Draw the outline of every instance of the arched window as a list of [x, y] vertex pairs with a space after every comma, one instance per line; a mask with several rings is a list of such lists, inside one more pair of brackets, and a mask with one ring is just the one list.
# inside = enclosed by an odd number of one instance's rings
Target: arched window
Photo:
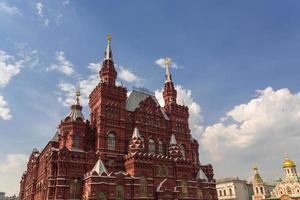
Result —
[[286, 190], [288, 195], [291, 195], [292, 193], [292, 191], [290, 187], [288, 186], [287, 185]]
[[70, 182], [70, 198], [73, 199], [79, 199], [77, 200], [81, 199], [81, 195], [80, 195], [81, 193], [82, 183], [80, 178], [76, 179], [71, 179]]
[[165, 154], [164, 149], [164, 145], [162, 141], [160, 140], [159, 139], [159, 144], [158, 148], [159, 154], [164, 155]]
[[98, 199], [101, 200], [106, 200], [106, 197], [104, 193], [102, 192], [100, 192], [99, 197]]
[[226, 190], [223, 191], [224, 196], [226, 196]]
[[222, 190], [219, 190], [219, 196], [222, 196]]
[[185, 148], [183, 144], [180, 145], [180, 150], [182, 154], [182, 155], [184, 159], [186, 155], [185, 154]]
[[181, 182], [182, 196], [185, 197], [188, 195], [188, 191], [187, 182], [186, 180], [182, 180]]
[[232, 190], [233, 189], [229, 188], [229, 195], [232, 196], [233, 194], [232, 195]]
[[77, 134], [75, 134], [74, 139], [73, 147], [78, 148], [79, 148], [80, 140], [80, 136]]
[[264, 193], [263, 188], [261, 185], [260, 190], [261, 194], [263, 194]]
[[147, 181], [146, 177], [142, 176], [140, 178], [140, 192], [139, 192], [141, 197], [147, 197]]
[[153, 139], [149, 139], [149, 142], [148, 147], [149, 153], [155, 154], [155, 143]]
[[157, 176], [161, 176], [162, 172], [161, 166], [158, 165], [157, 168]]
[[256, 192], [258, 195], [259, 191], [258, 187], [256, 187], [256, 188]]
[[203, 196], [202, 191], [200, 188], [197, 188], [197, 194], [198, 200], [203, 200]]
[[116, 200], [124, 200], [124, 187], [121, 185], [117, 185], [116, 188]]
[[114, 133], [110, 133], [108, 134], [108, 138], [107, 142], [108, 142], [107, 146], [109, 147], [106, 147], [110, 150], [115, 150], [115, 146], [116, 140], [115, 142], [116, 138], [115, 140], [115, 134]]

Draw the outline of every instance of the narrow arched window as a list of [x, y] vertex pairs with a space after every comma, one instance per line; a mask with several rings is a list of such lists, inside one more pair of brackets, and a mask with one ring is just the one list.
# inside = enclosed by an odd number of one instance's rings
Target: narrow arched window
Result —
[[180, 150], [183, 157], [184, 159], [186, 157], [185, 152], [185, 148], [183, 144], [180, 145]]
[[229, 188], [229, 195], [232, 196], [233, 194], [232, 195], [232, 190], [233, 189]]
[[149, 142], [148, 147], [149, 153], [155, 154], [155, 143], [153, 139], [149, 139]]
[[262, 195], [264, 192], [263, 191], [263, 187], [260, 187], [260, 191]]
[[256, 188], [256, 192], [258, 195], [259, 191], [258, 187], [256, 187]]
[[116, 140], [115, 142], [116, 138], [115, 140], [115, 134], [114, 133], [110, 133], [108, 134], [108, 138], [107, 142], [108, 142], [107, 146], [109, 150], [115, 150], [115, 146]]
[[164, 145], [162, 141], [160, 139], [158, 148], [159, 154], [164, 155], [165, 154], [164, 149]]
[[291, 195], [292, 193], [292, 191], [290, 187], [288, 186], [287, 185], [286, 190], [288, 195]]
[[117, 185], [116, 188], [116, 200], [124, 200], [124, 187], [121, 185]]
[[181, 182], [182, 196], [185, 197], [188, 195], [188, 191], [187, 182], [186, 180], [182, 180]]
[[80, 136], [77, 134], [75, 134], [74, 139], [73, 147], [78, 148], [79, 148], [80, 142]]
[[76, 178], [78, 179], [71, 179], [70, 182], [70, 197], [73, 199], [80, 199], [81, 197], [82, 182], [80, 178]]
[[143, 197], [147, 197], [147, 181], [146, 177], [142, 176], [140, 178], [140, 196]]
[[106, 200], [106, 197], [104, 193], [102, 192], [100, 192], [99, 197], [98, 199], [101, 200]]

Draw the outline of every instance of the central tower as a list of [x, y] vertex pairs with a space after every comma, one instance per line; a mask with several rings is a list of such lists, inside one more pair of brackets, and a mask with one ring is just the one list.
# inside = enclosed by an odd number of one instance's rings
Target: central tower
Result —
[[94, 90], [90, 94], [89, 106], [91, 111], [90, 118], [93, 130], [96, 136], [96, 153], [107, 165], [109, 170], [110, 166], [116, 169], [122, 169], [121, 156], [126, 150], [127, 144], [125, 144], [125, 119], [126, 115], [125, 106], [127, 91], [123, 86], [116, 86], [117, 72], [114, 63], [111, 46], [112, 37], [108, 34], [107, 39], [107, 47], [104, 54], [104, 57], [101, 68], [99, 72], [100, 77], [100, 81]]

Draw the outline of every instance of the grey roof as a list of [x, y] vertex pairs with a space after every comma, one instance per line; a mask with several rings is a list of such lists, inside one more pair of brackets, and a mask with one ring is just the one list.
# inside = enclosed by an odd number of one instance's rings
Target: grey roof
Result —
[[128, 98], [127, 97], [126, 106], [126, 110], [129, 111], [135, 111], [136, 108], [138, 108], [140, 103], [150, 96], [156, 102], [157, 106], [160, 106], [156, 97], [150, 94], [145, 93], [140, 91], [134, 90], [130, 93], [130, 94]]
[[135, 126], [134, 131], [132, 137], [133, 138], [141, 138], [139, 131], [140, 130], [136, 127]]
[[99, 159], [92, 170], [94, 173], [94, 171], [97, 172], [97, 173], [100, 177], [104, 172], [107, 176], [108, 172], [105, 166], [104, 165], [104, 164], [100, 158]]
[[227, 177], [229, 178], [218, 179], [217, 178], [216, 183], [220, 183], [231, 182], [242, 182], [247, 183], [247, 181], [246, 180], [242, 180], [237, 177]]
[[208, 181], [208, 179], [206, 175], [201, 168], [200, 168], [197, 174], [197, 177], [195, 178], [202, 180]]
[[171, 144], [175, 144], [176, 146], [177, 142], [176, 139], [173, 133], [171, 136], [170, 142], [170, 146]]
[[53, 142], [58, 142], [59, 131], [57, 131], [51, 140]]
[[[150, 96], [154, 101], [155, 101], [156, 105], [160, 107], [160, 105], [158, 101], [154, 95], [149, 93], [148, 93], [134, 89], [130, 94], [126, 101], [126, 110], [129, 111], [133, 112], [137, 108], [138, 108], [140, 103]], [[164, 118], [168, 120], [169, 119], [167, 115], [163, 112], [162, 107], [161, 110], [164, 116]]]
[[84, 117], [82, 111], [78, 109], [74, 108], [72, 108], [70, 113], [69, 113], [67, 117], [70, 117], [72, 121], [76, 121], [79, 117], [80, 118], [84, 121]]

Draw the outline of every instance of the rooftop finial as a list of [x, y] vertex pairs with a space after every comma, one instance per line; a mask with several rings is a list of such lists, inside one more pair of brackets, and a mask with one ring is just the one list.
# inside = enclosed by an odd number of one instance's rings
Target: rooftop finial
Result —
[[112, 37], [110, 33], [109, 35], [108, 33], [107, 38], [108, 43], [110, 43], [112, 39]]
[[80, 88], [78, 88], [76, 92], [76, 99], [77, 105], [81, 104], [79, 102], [79, 98], [81, 94], [80, 93]]
[[105, 59], [108, 60], [112, 60], [112, 55], [110, 43], [111, 43], [112, 38], [111, 34], [108, 34], [107, 36], [107, 40], [108, 42], [107, 47], [105, 53]]
[[166, 58], [164, 59], [164, 63], [166, 70], [166, 82], [171, 82], [172, 80], [170, 71], [170, 67], [172, 63], [171, 59], [170, 58]]

